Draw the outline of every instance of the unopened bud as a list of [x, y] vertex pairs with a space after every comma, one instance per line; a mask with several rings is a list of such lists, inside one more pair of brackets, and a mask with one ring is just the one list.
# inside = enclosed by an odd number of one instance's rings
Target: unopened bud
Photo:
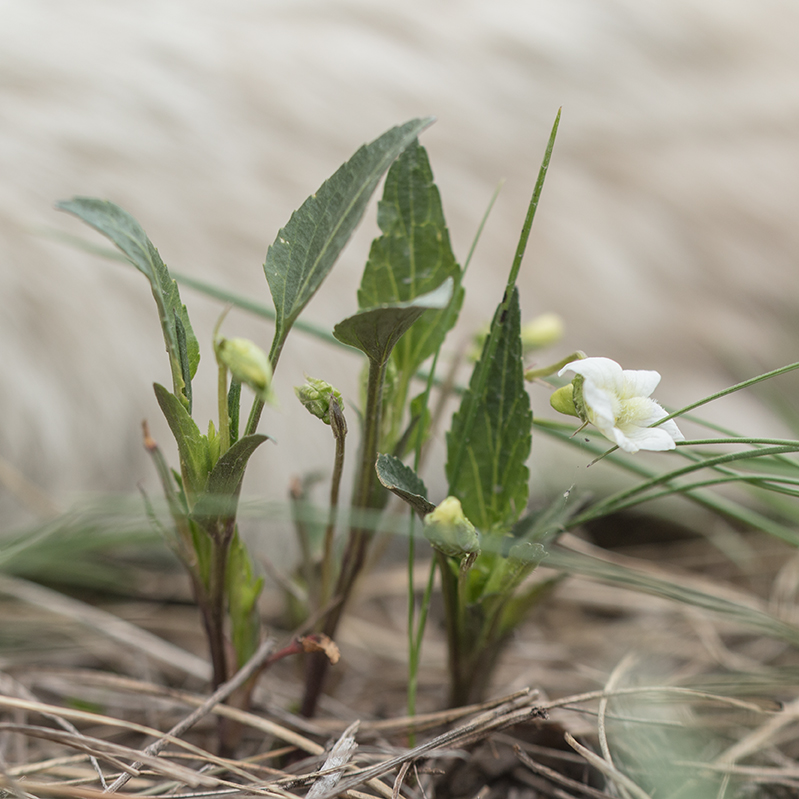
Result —
[[522, 326], [521, 333], [522, 347], [525, 354], [551, 345], [557, 342], [562, 338], [564, 331], [564, 324], [562, 319], [557, 313], [546, 313], [539, 316]]
[[573, 395], [574, 386], [571, 382], [553, 392], [550, 397], [550, 404], [558, 412], [563, 414], [577, 417], [578, 415], [575, 405]]
[[295, 392], [300, 401], [307, 410], [326, 424], [330, 425], [330, 400], [332, 396], [342, 410], [344, 405], [341, 393], [330, 384], [323, 380], [306, 376], [306, 382], [303, 386], [295, 387]]
[[461, 503], [456, 497], [450, 496], [443, 501], [430, 513], [424, 517], [424, 534], [436, 550], [449, 557], [462, 557], [479, 552], [479, 536], [474, 526], [463, 513]]
[[238, 382], [249, 386], [263, 402], [276, 402], [271, 387], [272, 377], [272, 370], [268, 357], [264, 351], [250, 340], [239, 338], [230, 339], [218, 338], [214, 344], [217, 361], [228, 369], [234, 379]]

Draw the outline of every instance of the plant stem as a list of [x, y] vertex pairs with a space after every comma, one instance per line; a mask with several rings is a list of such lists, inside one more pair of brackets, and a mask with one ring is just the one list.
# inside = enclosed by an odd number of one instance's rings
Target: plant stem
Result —
[[654, 486], [664, 484], [682, 476], [704, 468], [711, 468], [715, 466], [739, 460], [791, 452], [796, 452], [799, 447], [799, 442], [794, 442], [793, 445], [765, 447], [740, 453], [733, 453], [709, 458], [652, 478], [641, 483], [631, 488], [618, 492], [593, 506], [583, 513], [573, 518], [569, 523], [569, 527], [573, 527], [612, 512], [618, 504], [626, 501], [631, 497], [641, 493]]
[[[376, 479], [375, 466], [381, 423], [382, 399], [387, 360], [381, 363], [370, 359], [366, 401], [364, 416], [364, 428], [357, 474], [352, 504], [354, 511], [379, 507], [381, 498], [376, 496], [375, 487]], [[334, 595], [340, 600], [326, 616], [322, 632], [332, 639], [358, 576], [362, 570], [368, 546], [374, 531], [362, 523], [351, 528]], [[300, 713], [308, 718], [313, 715], [322, 689], [329, 661], [323, 655], [314, 655], [309, 658], [305, 694]]]
[[715, 400], [780, 375], [799, 369], [799, 362], [795, 362], [790, 364], [741, 382], [721, 391], [704, 398], [667, 415], [650, 426], [656, 427], [671, 419], [682, 415], [696, 408]]
[[[418, 682], [418, 673], [423, 637], [426, 625], [434, 583], [436, 570], [436, 562], [434, 558], [430, 564], [427, 582], [420, 608], [418, 625], [414, 626], [415, 609], [413, 583], [413, 571], [409, 571], [411, 583], [409, 587], [410, 600], [409, 605], [409, 667], [407, 703], [409, 716], [414, 716], [416, 712], [416, 701]], [[415, 746], [415, 733], [412, 727], [408, 735], [410, 747]]]
[[227, 663], [224, 634], [225, 588], [228, 545], [215, 538], [212, 545], [212, 557], [210, 567], [208, 590], [208, 600], [205, 604], [204, 618], [208, 639], [213, 671], [213, 689], [217, 688], [227, 680]]
[[[682, 493], [686, 498], [718, 514], [774, 536], [795, 546], [799, 546], [799, 539], [794, 532], [778, 522], [729, 499], [699, 490], [692, 490]], [[606, 450], [594, 444], [576, 444], [571, 437], [574, 428], [570, 425], [550, 420], [536, 419], [533, 424], [542, 432], [572, 446], [578, 446], [592, 454], [598, 455]], [[639, 462], [629, 458], [624, 458], [611, 454], [606, 457], [612, 464], [632, 474], [642, 477], [654, 477], [654, 472]], [[573, 520], [566, 525], [566, 530], [574, 527]]]
[[220, 456], [227, 452], [230, 447], [230, 425], [228, 401], [227, 372], [227, 368], [220, 362], [218, 368], [218, 410], [220, 445]]
[[331, 392], [329, 399], [329, 410], [331, 427], [336, 443], [336, 449], [333, 473], [331, 481], [329, 516], [325, 533], [322, 565], [320, 610], [329, 601], [333, 575], [333, 548], [336, 518], [345, 454], [345, 443], [348, 430], [343, 411]]

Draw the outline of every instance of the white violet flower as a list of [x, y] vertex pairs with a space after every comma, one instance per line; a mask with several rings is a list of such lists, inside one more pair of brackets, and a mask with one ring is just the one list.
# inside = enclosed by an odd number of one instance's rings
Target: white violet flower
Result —
[[623, 370], [617, 362], [605, 357], [589, 357], [566, 364], [558, 375], [570, 370], [579, 376], [573, 380], [574, 406], [579, 417], [597, 427], [603, 435], [627, 452], [634, 453], [640, 450], [662, 451], [675, 449], [677, 442], [685, 439], [673, 419], [655, 427], [649, 426], [667, 415], [666, 411], [650, 396], [660, 382], [661, 376], [656, 370]]

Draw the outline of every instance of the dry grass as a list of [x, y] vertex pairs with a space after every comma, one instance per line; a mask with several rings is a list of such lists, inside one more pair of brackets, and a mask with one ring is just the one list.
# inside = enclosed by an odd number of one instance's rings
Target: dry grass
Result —
[[[405, 647], [405, 569], [390, 567], [363, 582], [359, 603], [342, 627], [338, 643], [344, 655], [319, 719], [304, 720], [291, 713], [302, 688], [298, 663], [285, 661], [263, 674], [249, 714], [203, 694], [208, 675], [196, 613], [183, 603], [180, 579], [169, 575], [162, 594], [150, 576], [147, 595], [112, 603], [93, 596], [90, 603], [18, 578], [2, 577], [3, 673], [0, 682], [0, 745], [3, 791], [14, 797], [95, 797], [106, 791], [129, 796], [305, 796], [506, 797], [786, 797], [799, 795], [799, 699], [796, 644], [797, 557], [786, 546], [762, 537], [740, 537], [738, 563], [702, 538], [657, 543], [621, 551], [598, 550], [575, 538], [565, 538], [565, 549], [608, 565], [608, 573], [569, 577], [510, 645], [494, 681], [494, 702], [442, 712], [446, 675], [444, 641], [434, 622], [428, 633], [419, 693], [420, 716], [404, 717]], [[232, 761], [213, 755], [218, 723], [242, 725], [239, 759]], [[341, 737], [336, 784], [325, 765], [332, 743]], [[650, 592], [632, 591], [617, 576], [634, 572]], [[279, 617], [279, 596], [266, 596], [266, 613]], [[289, 638], [276, 627], [271, 632], [276, 643]], [[666, 596], [659, 587], [664, 580], [678, 596]], [[702, 608], [686, 597], [712, 597]], [[347, 735], [354, 736], [358, 748], [347, 747]], [[268, 655], [271, 639], [257, 657]]]

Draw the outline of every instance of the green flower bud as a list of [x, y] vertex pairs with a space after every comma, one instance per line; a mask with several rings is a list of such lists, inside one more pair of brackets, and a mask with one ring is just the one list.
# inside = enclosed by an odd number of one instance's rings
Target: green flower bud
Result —
[[330, 425], [330, 400], [331, 394], [342, 410], [344, 406], [343, 399], [339, 391], [323, 380], [306, 376], [306, 383], [302, 386], [294, 388], [295, 392], [300, 401], [310, 413], [320, 419], [326, 424]]
[[262, 349], [249, 340], [241, 338], [228, 339], [219, 338], [214, 341], [215, 352], [218, 363], [228, 369], [235, 380], [250, 387], [263, 402], [275, 403], [275, 398], [271, 387], [272, 377], [272, 369], [267, 355]]
[[572, 416], [578, 416], [573, 397], [574, 386], [571, 382], [553, 392], [550, 397], [550, 403], [553, 408], [560, 413]]
[[578, 375], [572, 382], [556, 390], [550, 397], [550, 404], [557, 411], [561, 413], [579, 418], [584, 422], [588, 421], [588, 412], [582, 395], [583, 376]]
[[456, 497], [450, 496], [443, 501], [430, 513], [424, 517], [424, 534], [436, 550], [449, 557], [462, 557], [479, 552], [479, 536], [474, 526], [464, 515], [460, 501]]
[[521, 337], [524, 354], [526, 353], [549, 346], [557, 342], [562, 338], [564, 331], [564, 324], [562, 318], [555, 313], [545, 313], [535, 318], [523, 326], [521, 330]]

